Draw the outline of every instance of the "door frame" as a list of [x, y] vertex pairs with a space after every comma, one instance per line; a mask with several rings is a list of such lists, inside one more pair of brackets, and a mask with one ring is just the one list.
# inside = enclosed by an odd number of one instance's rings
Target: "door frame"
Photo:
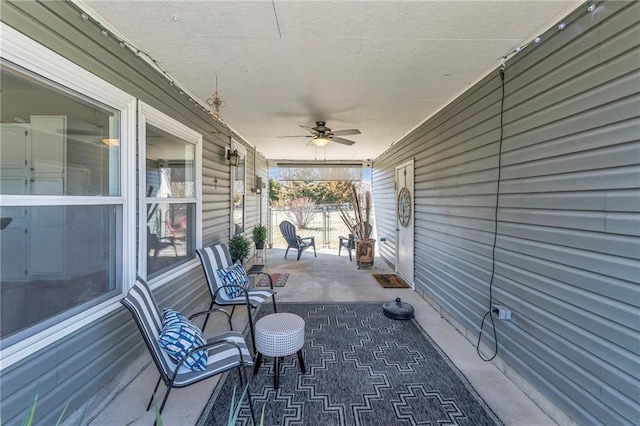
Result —
[[[415, 253], [415, 173], [414, 158], [395, 167], [394, 180], [395, 208], [394, 212], [396, 225], [395, 269], [396, 274], [400, 276], [410, 285], [412, 289], [415, 289], [414, 279]], [[403, 186], [398, 180], [398, 172], [402, 169], [406, 169], [411, 176], [411, 184], [409, 189], [411, 196], [411, 213], [409, 226], [402, 227], [399, 222], [398, 213], [398, 196], [402, 187], [406, 185], [406, 178]], [[399, 244], [400, 242], [400, 230], [404, 228], [411, 236], [411, 243], [407, 249], [405, 254], [411, 263], [410, 276], [406, 276], [401, 273], [399, 268], [400, 256]]]

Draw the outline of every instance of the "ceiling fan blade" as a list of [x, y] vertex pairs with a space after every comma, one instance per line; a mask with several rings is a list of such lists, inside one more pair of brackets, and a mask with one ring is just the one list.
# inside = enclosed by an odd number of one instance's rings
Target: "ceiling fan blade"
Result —
[[355, 144], [355, 142], [350, 140], [338, 137], [333, 136], [328, 138], [330, 139], [328, 140], [342, 144], [347, 145], [351, 145]]
[[361, 132], [357, 129], [346, 129], [342, 130], [332, 131], [333, 135], [337, 136], [341, 136], [354, 135], [361, 134]]
[[316, 130], [315, 130], [312, 128], [308, 126], [300, 125], [298, 126], [302, 128], [303, 128], [314, 134], [317, 134]]
[[286, 136], [278, 136], [275, 138], [311, 138], [316, 136], [310, 135], [288, 135]]

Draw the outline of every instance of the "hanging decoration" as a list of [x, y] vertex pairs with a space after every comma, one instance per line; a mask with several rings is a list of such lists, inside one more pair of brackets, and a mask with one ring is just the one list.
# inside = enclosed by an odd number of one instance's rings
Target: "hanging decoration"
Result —
[[226, 102], [221, 98], [218, 92], [218, 77], [216, 72], [216, 86], [215, 91], [211, 98], [206, 100], [207, 104], [213, 108], [211, 112], [212, 117], [216, 120], [220, 119], [220, 108], [224, 108], [226, 106]]

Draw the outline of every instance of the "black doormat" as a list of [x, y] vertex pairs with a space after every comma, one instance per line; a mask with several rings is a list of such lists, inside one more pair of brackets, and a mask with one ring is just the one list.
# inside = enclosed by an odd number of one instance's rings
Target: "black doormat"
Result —
[[[258, 373], [249, 381], [256, 417], [259, 421], [263, 405], [266, 425], [407, 425], [418, 424], [441, 425], [503, 425], [460, 372], [415, 321], [399, 321], [385, 317], [380, 303], [350, 303], [330, 304], [278, 303], [278, 312], [291, 312], [305, 319], [305, 344], [303, 348], [306, 374], [301, 374], [296, 355], [285, 357], [280, 364], [280, 385], [278, 391], [273, 389], [273, 360], [267, 357]], [[242, 390], [237, 373], [232, 370], [219, 382], [196, 425], [227, 425], [233, 391], [236, 387], [236, 402]], [[237, 424], [247, 425], [252, 422], [246, 398]], [[272, 306], [264, 304], [257, 315], [262, 316], [272, 312]]]
[[395, 274], [373, 274], [373, 276], [380, 285], [385, 288], [410, 288], [410, 286], [401, 278]]

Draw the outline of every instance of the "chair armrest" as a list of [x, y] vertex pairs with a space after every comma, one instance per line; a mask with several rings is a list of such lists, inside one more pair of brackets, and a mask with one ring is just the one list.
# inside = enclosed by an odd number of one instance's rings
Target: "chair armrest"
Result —
[[302, 237], [304, 238], [299, 237], [297, 238], [301, 241], [308, 240], [312, 240], [312, 242], [315, 238], [315, 236], [310, 236], [312, 237]]
[[[211, 347], [218, 345], [222, 343], [227, 343], [235, 346], [238, 352], [240, 365], [243, 367], [245, 366], [244, 360], [240, 346], [235, 342], [231, 340], [223, 338], [209, 341], [205, 344], [197, 347], [188, 352], [176, 365], [171, 380], [171, 385], [173, 384], [181, 367], [190, 355], [198, 351], [203, 350], [207, 350]], [[251, 356], [250, 351], [249, 352], [249, 356]]]
[[199, 316], [206, 315], [211, 313], [218, 312], [224, 313], [227, 317], [229, 320], [232, 316], [225, 310], [221, 308], [214, 308], [212, 309], [203, 311], [195, 313], [188, 317], [189, 321], [190, 320]]
[[240, 285], [234, 284], [226, 284], [217, 288], [214, 293], [213, 298], [214, 300], [222, 288], [239, 288], [245, 294], [247, 301], [247, 305], [249, 305], [248, 289]]

